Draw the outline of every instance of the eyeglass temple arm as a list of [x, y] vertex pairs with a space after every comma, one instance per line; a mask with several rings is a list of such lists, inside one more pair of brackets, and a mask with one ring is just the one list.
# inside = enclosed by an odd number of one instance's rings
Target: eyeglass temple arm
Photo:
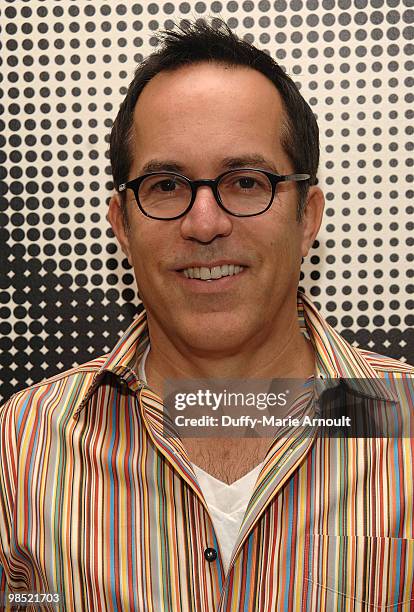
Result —
[[284, 175], [280, 177], [284, 180], [293, 180], [298, 181], [307, 180], [311, 178], [312, 177], [308, 174], [293, 174], [289, 175]]

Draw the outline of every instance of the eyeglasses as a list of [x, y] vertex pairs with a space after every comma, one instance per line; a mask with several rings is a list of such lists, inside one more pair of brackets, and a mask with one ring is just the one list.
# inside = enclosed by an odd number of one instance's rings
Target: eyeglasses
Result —
[[286, 181], [304, 181], [310, 179], [310, 174], [279, 175], [263, 170], [248, 168], [226, 171], [214, 179], [207, 179], [191, 180], [180, 174], [169, 172], [157, 172], [145, 174], [135, 179], [119, 185], [118, 191], [122, 192], [129, 188], [133, 191], [139, 208], [143, 214], [150, 218], [160, 220], [172, 220], [180, 218], [190, 211], [196, 198], [198, 187], [203, 186], [210, 186], [219, 207], [229, 214], [238, 217], [247, 217], [261, 215], [269, 209], [273, 201], [278, 183]]

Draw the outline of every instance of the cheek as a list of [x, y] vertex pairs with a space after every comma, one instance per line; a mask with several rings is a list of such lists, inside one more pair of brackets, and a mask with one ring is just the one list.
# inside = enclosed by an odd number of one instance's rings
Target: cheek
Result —
[[299, 274], [301, 263], [301, 259], [300, 244], [295, 236], [286, 234], [271, 239], [266, 255], [267, 263], [267, 268], [273, 283], [274, 279], [278, 279], [278, 283], [283, 277], [288, 282]]
[[300, 251], [300, 242], [298, 236], [290, 230], [284, 230], [286, 231], [279, 232], [277, 236], [272, 236], [269, 242], [269, 253], [273, 253], [275, 258], [283, 262], [286, 258], [286, 261], [290, 261], [299, 257]]
[[129, 238], [130, 246], [135, 266], [140, 266], [145, 265], [146, 262], [154, 258], [154, 255], [159, 247], [159, 232], [155, 231], [150, 222], [152, 220], [145, 218], [139, 211], [135, 211], [131, 223]]
[[148, 222], [136, 224], [133, 230], [133, 238], [131, 242], [130, 241], [133, 267], [138, 281], [146, 279], [148, 283], [152, 283], [156, 284], [161, 274], [164, 277], [166, 267], [169, 267], [173, 251], [169, 246], [171, 243], [171, 239], [168, 234], [168, 228], [158, 227], [155, 220], [153, 225]]

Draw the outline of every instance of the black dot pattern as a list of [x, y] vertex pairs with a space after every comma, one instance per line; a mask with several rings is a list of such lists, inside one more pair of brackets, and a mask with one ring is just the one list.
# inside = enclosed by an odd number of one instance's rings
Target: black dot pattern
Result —
[[326, 194], [326, 213], [320, 234], [302, 268], [300, 286], [309, 293], [330, 322], [350, 343], [414, 363], [413, 322], [413, 95], [412, 91], [413, 13], [408, 0], [307, 0], [116, 3], [24, 1], [4, 3], [0, 81], [0, 232], [1, 246], [0, 305], [0, 346], [2, 381], [0, 401], [22, 388], [108, 351], [140, 307], [132, 271], [117, 245], [106, 218], [108, 200], [113, 188], [107, 150], [110, 127], [138, 62], [157, 46], [156, 32], [184, 19], [221, 17], [245, 39], [268, 52], [294, 78], [317, 116], [321, 134], [321, 160], [319, 182]]

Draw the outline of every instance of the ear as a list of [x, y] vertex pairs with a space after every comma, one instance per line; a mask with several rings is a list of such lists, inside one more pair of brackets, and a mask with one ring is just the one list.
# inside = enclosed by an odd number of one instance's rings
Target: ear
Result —
[[301, 223], [303, 229], [302, 233], [301, 254], [304, 258], [308, 253], [319, 231], [322, 220], [325, 202], [322, 190], [316, 186], [311, 186], [308, 192], [306, 204]]
[[123, 252], [126, 256], [131, 267], [133, 267], [128, 235], [125, 230], [123, 222], [121, 204], [120, 196], [116, 193], [110, 199], [108, 212], [107, 214], [107, 218], [111, 225], [113, 231]]

